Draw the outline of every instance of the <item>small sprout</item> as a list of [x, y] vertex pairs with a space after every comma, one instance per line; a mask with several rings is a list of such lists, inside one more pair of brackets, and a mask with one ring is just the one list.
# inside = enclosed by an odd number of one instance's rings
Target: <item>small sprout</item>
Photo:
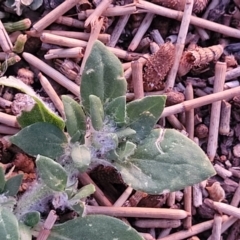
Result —
[[20, 34], [17, 39], [13, 48], [13, 52], [20, 53], [22, 53], [24, 49], [24, 46], [27, 40], [27, 35]]
[[26, 19], [21, 20], [17, 22], [8, 22], [3, 24], [7, 32], [9, 33], [17, 31], [26, 30], [30, 28], [31, 24], [31, 23], [30, 19], [26, 18]]

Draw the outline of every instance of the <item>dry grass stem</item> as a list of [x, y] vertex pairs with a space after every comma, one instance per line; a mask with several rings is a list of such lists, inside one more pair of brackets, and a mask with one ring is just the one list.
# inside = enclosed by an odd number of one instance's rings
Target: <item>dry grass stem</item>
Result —
[[142, 72], [143, 65], [141, 61], [137, 60], [138, 61], [133, 61], [131, 65], [132, 71], [132, 80], [134, 91], [134, 95], [135, 99], [139, 99], [144, 97], [143, 83], [143, 79]]
[[230, 126], [231, 110], [231, 104], [224, 100], [221, 103], [221, 112], [220, 119], [219, 134], [224, 135], [228, 135], [230, 131]]
[[224, 89], [228, 89], [236, 87], [240, 85], [239, 81], [238, 80], [234, 80], [232, 81], [226, 82], [224, 85]]
[[47, 240], [48, 236], [50, 235], [50, 231], [54, 224], [57, 219], [57, 216], [54, 210], [51, 210], [48, 215], [48, 216], [43, 225], [43, 227], [41, 231], [40, 230], [38, 237], [37, 235], [37, 240]]
[[167, 229], [162, 229], [158, 236], [157, 240], [159, 239], [160, 240], [160, 239], [169, 235], [172, 229], [173, 228], [165, 228]]
[[64, 13], [65, 13], [75, 6], [79, 1], [77, 0], [66, 0], [42, 18], [36, 23], [33, 25], [33, 29], [38, 32], [40, 32], [42, 31], [54, 22], [60, 17], [64, 15]]
[[209, 240], [221, 240], [221, 232], [222, 222], [222, 218], [219, 214], [215, 214], [214, 217], [212, 230], [212, 234], [211, 235], [208, 239]]
[[239, 207], [238, 206], [240, 202], [240, 181], [238, 185], [238, 186], [234, 194], [230, 204], [231, 205], [235, 207]]
[[[98, 19], [95, 19], [95, 21], [91, 23], [91, 32], [89, 40], [86, 47], [84, 55], [82, 60], [80, 69], [79, 74], [80, 80], [82, 75], [82, 74], [85, 67], [86, 62], [91, 52], [92, 48], [94, 44], [97, 39], [103, 25], [103, 19], [102, 17]], [[80, 85], [80, 82], [79, 83]]]
[[67, 89], [71, 92], [76, 96], [79, 97], [80, 93], [79, 92], [79, 86], [74, 83], [67, 78], [63, 75], [45, 63], [36, 57], [29, 53], [24, 52], [22, 55], [25, 60], [31, 65], [32, 65], [53, 79], [61, 85]]
[[106, 197], [102, 191], [93, 181], [89, 176], [87, 173], [82, 173], [78, 175], [78, 178], [80, 182], [81, 182], [83, 186], [84, 185], [90, 184], [90, 183], [94, 185], [96, 190], [95, 191], [93, 194], [94, 197], [99, 205], [111, 207], [109, 206], [112, 206], [112, 204]]
[[192, 190], [193, 206], [197, 208], [198, 207], [202, 205], [203, 201], [203, 197], [201, 184], [199, 183], [194, 185], [193, 184]]
[[175, 203], [176, 197], [175, 198], [176, 194], [175, 192], [170, 192], [167, 198], [167, 199], [166, 203], [168, 207], [172, 207]]
[[171, 126], [176, 129], [181, 130], [185, 129], [185, 127], [183, 125], [178, 119], [175, 115], [169, 115], [171, 116], [167, 116], [167, 119]]
[[95, 23], [95, 22], [102, 14], [108, 7], [112, 2], [112, 0], [102, 0], [100, 3], [88, 17], [85, 21], [85, 25], [84, 23], [85, 29], [89, 24], [91, 25]]
[[182, 103], [174, 105], [175, 106], [166, 107], [163, 112], [161, 116], [161, 118], [164, 117], [193, 109], [199, 107], [210, 104], [217, 101], [227, 99], [233, 98], [234, 96], [239, 95], [240, 91], [240, 87], [237, 87], [235, 88], [216, 93], [211, 94], [191, 100], [186, 101]]
[[227, 220], [222, 223], [221, 233], [223, 233], [230, 227], [238, 220], [238, 218], [231, 216], [227, 219]]
[[118, 21], [117, 22], [111, 35], [110, 41], [105, 45], [112, 47], [115, 47], [118, 41], [120, 36], [126, 25], [131, 15], [129, 14], [119, 17]]
[[[186, 130], [190, 139], [193, 140], [194, 136], [194, 111], [193, 109], [189, 111], [186, 111], [185, 116], [185, 122]], [[190, 186], [184, 188], [184, 210], [190, 213], [192, 213], [192, 187]], [[194, 97], [193, 88], [191, 83], [187, 83], [185, 94], [185, 99], [188, 100], [192, 100]], [[192, 225], [192, 216], [189, 216], [184, 220], [183, 225], [185, 229], [189, 229]]]
[[48, 53], [44, 55], [44, 58], [47, 59], [64, 58], [78, 58], [78, 59], [83, 57], [83, 48], [79, 47], [74, 47], [76, 48], [62, 49], [52, 49], [47, 52]]
[[57, 19], [56, 19], [55, 23], [61, 24], [67, 26], [73, 27], [75, 28], [84, 29], [84, 22], [73, 18], [64, 16], [61, 16]]
[[215, 163], [214, 168], [219, 176], [220, 176], [224, 179], [228, 178], [232, 176], [232, 172], [222, 167], [218, 164], [216, 164]]
[[1, 19], [0, 21], [0, 45], [2, 49], [5, 53], [10, 53], [12, 50], [13, 46], [8, 34], [6, 31], [4, 26], [3, 25]]
[[129, 197], [131, 194], [133, 190], [134, 189], [128, 186], [124, 192], [122, 194], [113, 205], [113, 206], [117, 207], [121, 207]]
[[158, 29], [155, 29], [150, 32], [151, 36], [155, 42], [159, 45], [164, 44], [165, 40], [164, 42], [163, 38], [160, 33]]
[[128, 47], [129, 52], [130, 51], [135, 51], [138, 46], [144, 35], [148, 29], [151, 24], [154, 17], [154, 14], [150, 13], [147, 13], [144, 18], [136, 33]]
[[124, 217], [135, 217], [150, 218], [154, 218], [175, 219], [182, 219], [186, 218], [189, 214], [189, 213], [183, 210], [174, 209], [154, 208], [149, 208], [129, 207], [102, 207], [90, 206], [86, 206], [86, 214], [103, 214], [111, 216]]
[[153, 219], [155, 220], [149, 219], [139, 219], [134, 222], [133, 225], [138, 227], [141, 228], [177, 228], [181, 226], [181, 222], [180, 220], [162, 219]]
[[10, 127], [2, 124], [0, 124], [0, 134], [13, 135], [17, 133], [18, 131], [19, 133], [19, 128]]
[[[107, 17], [122, 16], [128, 15], [132, 14], [136, 12], [136, 6], [133, 4], [126, 4], [128, 5], [120, 6], [108, 7], [102, 14], [101, 16]], [[90, 10], [82, 11], [79, 13], [78, 14], [78, 19], [80, 20], [84, 20], [91, 15], [94, 11], [93, 9], [88, 9]]]
[[[199, 27], [220, 33], [227, 36], [236, 38], [240, 38], [240, 33], [238, 29], [236, 29], [229, 27], [210, 21], [197, 17], [191, 16], [190, 19], [190, 23], [194, 25]], [[178, 11], [162, 7], [152, 3], [146, 1], [140, 0], [135, 4], [139, 8], [155, 14], [173, 19], [180, 21], [182, 20], [183, 14], [181, 11]]]
[[190, 22], [190, 18], [192, 13], [193, 5], [194, 0], [187, 0], [185, 6], [184, 11], [181, 23], [177, 41], [175, 49], [175, 56], [174, 60], [173, 65], [167, 77], [165, 89], [172, 88], [173, 88], [179, 65], [180, 61], [185, 45], [185, 41], [187, 34]]
[[17, 120], [15, 116], [11, 115], [1, 112], [0, 113], [0, 123], [4, 124], [11, 127], [19, 128], [19, 124], [18, 126]]
[[38, 77], [43, 88], [48, 95], [49, 97], [52, 101], [54, 105], [64, 119], [65, 119], [65, 115], [64, 108], [63, 104], [61, 100], [56, 92], [46, 77], [45, 77], [40, 73], [39, 72]]
[[[217, 147], [219, 127], [220, 120], [221, 102], [222, 101], [217, 101], [212, 104], [211, 111], [210, 120], [209, 133], [207, 149], [207, 155], [212, 162], [214, 158], [216, 153]], [[217, 61], [215, 68], [215, 77], [214, 88], [213, 92], [215, 93], [222, 92], [225, 80], [226, 68], [226, 63], [218, 62]]]
[[48, 33], [42, 33], [40, 38], [42, 42], [47, 43], [53, 44], [61, 46], [72, 47], [86, 47], [87, 45], [87, 43], [88, 42], [77, 39], [74, 39], [67, 37], [60, 36]]
[[123, 59], [127, 61], [131, 61], [139, 59], [142, 55], [143, 57], [143, 54], [133, 52], [129, 52], [118, 48], [108, 47], [107, 47], [110, 51], [114, 53], [118, 58]]
[[214, 208], [218, 211], [218, 212], [227, 214], [227, 215], [235, 217], [239, 219], [240, 219], [240, 209], [236, 207], [220, 202], [215, 202], [213, 201], [212, 203]]
[[[161, 238], [161, 240], [181, 240], [198, 234], [207, 230], [211, 229], [213, 225], [213, 221], [215, 220], [210, 220], [192, 226], [189, 230], [185, 230], [179, 231], [176, 233], [171, 234], [165, 237]], [[222, 216], [223, 221], [228, 219], [228, 217], [224, 215], [225, 216]]]
[[[40, 36], [44, 33], [47, 33], [60, 36], [77, 39], [85, 41], [88, 41], [90, 36], [90, 33], [82, 32], [67, 31], [55, 30], [45, 30], [43, 31], [38, 33], [34, 31], [26, 31], [25, 33], [30, 36], [35, 37], [42, 37]], [[103, 43], [107, 43], [110, 39], [110, 35], [108, 34], [99, 34], [98, 36], [98, 40], [102, 41]]]

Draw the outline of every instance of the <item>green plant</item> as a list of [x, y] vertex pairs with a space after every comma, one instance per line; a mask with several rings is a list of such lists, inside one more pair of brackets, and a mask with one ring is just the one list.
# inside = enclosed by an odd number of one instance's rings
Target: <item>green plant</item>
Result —
[[[40, 176], [45, 185], [43, 194], [42, 182], [37, 183], [35, 193], [27, 192], [34, 198], [30, 202], [35, 203], [44, 196], [51, 195], [56, 191], [64, 193], [67, 186], [72, 186], [76, 181], [76, 173], [84, 172], [90, 167], [97, 164], [110, 165], [118, 170], [126, 184], [131, 185], [134, 189], [144, 191], [150, 194], [159, 194], [165, 192], [175, 191], [199, 182], [215, 174], [213, 167], [203, 151], [192, 141], [175, 130], [171, 129], [154, 128], [165, 106], [166, 96], [149, 96], [126, 104], [126, 81], [123, 77], [121, 62], [97, 40], [94, 45], [83, 72], [81, 86], [81, 99], [80, 104], [68, 96], [62, 96], [66, 118], [66, 126], [67, 132], [64, 132], [62, 120], [51, 112], [29, 87], [12, 77], [11, 79], [1, 78], [0, 84], [17, 88], [31, 96], [35, 100], [36, 104], [17, 117], [19, 123], [23, 128], [20, 132], [10, 138], [10, 141], [32, 156], [37, 156], [37, 168], [42, 168]], [[117, 220], [112, 220], [105, 216], [88, 216], [75, 219], [53, 228], [50, 239], [57, 239], [61, 235], [75, 240], [79, 232], [71, 231], [64, 233], [63, 229], [72, 229], [76, 223], [81, 225], [81, 232], [88, 234], [92, 233], [91, 228], [86, 228], [88, 222], [98, 229], [112, 221], [113, 225], [123, 231], [118, 233], [121, 239], [127, 239], [123, 234], [127, 227]], [[23, 208], [20, 201], [15, 209], [21, 212], [20, 216], [32, 209], [32, 205], [24, 203]], [[129, 239], [142, 239], [137, 233], [131, 230], [134, 237]], [[50, 175], [52, 179], [56, 178], [57, 182], [48, 183]], [[102, 239], [106, 238], [111, 232], [107, 230]], [[92, 239], [100, 239], [93, 233]], [[48, 169], [43, 167], [50, 163]], [[49, 167], [55, 165], [59, 167]]]

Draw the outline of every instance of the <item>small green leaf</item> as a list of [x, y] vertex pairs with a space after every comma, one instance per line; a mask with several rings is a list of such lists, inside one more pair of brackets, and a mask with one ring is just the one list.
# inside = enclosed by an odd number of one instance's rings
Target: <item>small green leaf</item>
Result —
[[120, 147], [117, 152], [118, 152], [119, 158], [119, 160], [124, 161], [125, 161], [132, 155], [133, 155], [137, 147], [136, 144], [135, 144], [131, 142], [128, 141], [121, 145]]
[[93, 184], [89, 184], [87, 185], [82, 187], [78, 192], [78, 193], [75, 194], [74, 197], [72, 197], [69, 201], [70, 204], [73, 205], [74, 205], [80, 202], [80, 200], [84, 198], [89, 196], [95, 192], [95, 186]]
[[112, 100], [111, 102], [107, 103], [105, 107], [104, 106], [105, 114], [108, 116], [113, 119], [116, 123], [117, 124], [122, 124], [126, 122], [126, 96], [121, 96]]
[[81, 172], [82, 172], [86, 171], [91, 161], [91, 154], [88, 148], [82, 145], [75, 143], [72, 148], [71, 153], [71, 157], [73, 161], [75, 167]]
[[12, 76], [7, 77], [9, 78], [4, 77], [0, 78], [0, 85], [2, 85], [12, 87], [17, 89], [25, 93], [31, 97], [33, 98], [36, 103], [32, 109], [28, 111], [24, 111], [18, 116], [17, 117], [18, 122], [22, 128], [23, 128], [32, 124], [36, 122], [47, 122], [55, 125], [61, 129], [63, 129], [65, 125], [63, 119], [56, 115], [53, 111], [49, 109], [45, 103], [38, 97], [31, 87], [30, 87], [24, 83], [20, 80]]
[[0, 193], [3, 191], [5, 183], [5, 174], [2, 167], [0, 167]]
[[134, 189], [143, 191], [152, 194], [159, 194], [165, 192], [180, 190], [187, 186], [190, 186], [200, 182], [214, 175], [215, 171], [211, 163], [208, 158], [199, 146], [179, 132], [172, 129], [157, 129], [152, 131], [150, 135], [139, 144], [134, 154], [130, 156], [127, 162], [114, 162], [113, 165], [115, 165], [120, 172], [123, 179], [127, 184], [131, 185]]
[[77, 133], [75, 132], [79, 131], [84, 134], [85, 134], [86, 128], [86, 117], [81, 106], [74, 100], [70, 97], [65, 95], [61, 97], [64, 105], [64, 109], [66, 116], [66, 124], [67, 130], [70, 136], [72, 137]]
[[130, 128], [124, 128], [126, 129], [122, 129], [116, 132], [115, 132], [120, 142], [121, 141], [125, 141], [126, 139], [131, 137], [136, 134], [136, 131]]
[[66, 137], [64, 133], [56, 126], [49, 123], [43, 123], [35, 123], [23, 129], [14, 136], [10, 137], [10, 141], [17, 146], [27, 153], [33, 156], [40, 154], [54, 159], [62, 155], [66, 146], [68, 142]]
[[4, 192], [6, 196], [14, 196], [18, 193], [19, 189], [20, 186], [22, 182], [23, 174], [21, 174], [14, 176], [7, 180], [4, 187], [4, 191], [2, 192]]
[[71, 143], [73, 144], [77, 142], [82, 143], [80, 144], [84, 144], [84, 135], [81, 133], [83, 132], [77, 131], [72, 137], [70, 140]]
[[90, 107], [90, 115], [91, 121], [93, 128], [97, 131], [101, 130], [103, 126], [104, 114], [103, 110], [103, 106], [101, 102], [100, 98], [94, 95], [90, 95], [89, 97]]
[[5, 208], [0, 207], [0, 220], [1, 218], [0, 225], [0, 239], [5, 240], [9, 239], [14, 240], [18, 240], [20, 236], [19, 233], [19, 227], [17, 219], [12, 212]]
[[147, 96], [142, 99], [136, 100], [129, 103], [128, 102], [127, 106], [128, 126], [136, 131], [135, 140], [137, 141], [141, 140], [147, 136], [151, 131], [158, 120], [164, 108], [166, 99], [166, 96]]
[[40, 213], [37, 211], [30, 211], [32, 212], [28, 212], [21, 217], [21, 219], [24, 223], [25, 224], [30, 227], [34, 227], [40, 220]]
[[116, 218], [111, 217], [107, 216], [97, 215], [91, 215], [93, 216], [88, 216], [81, 218], [77, 218], [66, 222], [66, 223], [55, 226], [51, 229], [51, 232], [47, 240], [74, 240], [79, 239], [79, 235], [81, 240], [112, 240], [116, 239], [121, 240], [143, 240], [143, 237], [137, 233], [137, 231], [130, 226], [126, 224], [122, 221]]
[[39, 175], [43, 182], [50, 188], [55, 191], [62, 191], [66, 188], [67, 180], [67, 174], [65, 170], [61, 165], [49, 158], [42, 156], [38, 155], [36, 160], [36, 164]]
[[100, 98], [103, 105], [107, 102], [109, 102], [116, 98], [120, 96], [125, 96], [127, 85], [126, 81], [123, 76], [123, 70], [122, 65], [118, 58], [111, 52], [100, 42], [96, 41], [93, 46], [92, 50], [88, 58], [82, 75], [81, 88], [80, 87], [81, 95], [81, 99], [85, 110], [89, 113], [90, 104], [89, 99], [89, 95], [94, 95]]

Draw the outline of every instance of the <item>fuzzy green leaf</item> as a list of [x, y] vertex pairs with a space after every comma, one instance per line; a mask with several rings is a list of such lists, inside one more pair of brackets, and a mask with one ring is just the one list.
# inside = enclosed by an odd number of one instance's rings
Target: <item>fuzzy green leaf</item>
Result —
[[89, 97], [90, 107], [90, 115], [91, 121], [93, 128], [97, 131], [101, 130], [103, 126], [104, 115], [103, 106], [101, 102], [100, 98], [94, 95], [90, 95]]
[[120, 147], [117, 152], [119, 156], [119, 160], [124, 161], [125, 161], [132, 155], [133, 155], [137, 147], [136, 144], [135, 144], [131, 142], [128, 141], [124, 143], [125, 144], [120, 145]]
[[0, 78], [0, 85], [2, 85], [12, 87], [17, 89], [25, 93], [31, 97], [33, 98], [36, 103], [30, 110], [26, 111], [22, 111], [22, 112], [18, 117], [17, 115], [17, 120], [20, 126], [23, 128], [37, 122], [47, 122], [55, 125], [61, 129], [63, 129], [65, 125], [63, 119], [56, 115], [53, 111], [49, 109], [45, 103], [38, 97], [31, 87], [30, 87], [24, 83], [20, 80], [12, 76], [7, 77], [9, 78], [4, 77]]
[[80, 145], [76, 143], [76, 144], [73, 145], [71, 152], [71, 157], [73, 161], [75, 167], [81, 172], [82, 172], [86, 171], [91, 161], [91, 154], [88, 148], [82, 145]]
[[[81, 106], [74, 100], [68, 96], [62, 96], [62, 100], [64, 105], [64, 109], [66, 116], [66, 124], [67, 130], [70, 136], [73, 137], [76, 133], [78, 131], [84, 135], [86, 130], [86, 117]], [[81, 136], [80, 134], [79, 138]]]
[[164, 108], [166, 99], [166, 96], [147, 96], [142, 99], [136, 100], [129, 103], [128, 102], [127, 106], [128, 126], [137, 132], [135, 136], [135, 140], [137, 141], [141, 140], [147, 136], [151, 131], [158, 120]]
[[10, 137], [10, 141], [17, 146], [27, 153], [33, 156], [37, 156], [39, 154], [55, 159], [63, 154], [68, 142], [66, 137], [64, 133], [56, 126], [49, 123], [45, 123], [39, 122], [41, 123], [35, 123], [27, 127], [26, 127], [16, 134], [14, 136]]
[[120, 96], [120, 97], [113, 99], [111, 102], [107, 103], [104, 109], [106, 115], [113, 119], [116, 124], [121, 124], [125, 123], [126, 119], [126, 96]]
[[0, 207], [0, 220], [1, 218], [0, 225], [0, 239], [5, 240], [9, 239], [14, 240], [18, 240], [20, 236], [19, 235], [19, 228], [17, 219], [12, 212], [5, 208]]
[[39, 212], [37, 211], [30, 211], [32, 212], [27, 212], [27, 213], [23, 215], [21, 219], [24, 223], [25, 224], [30, 227], [33, 227], [40, 221], [41, 217]]
[[96, 41], [93, 46], [92, 50], [88, 58], [82, 75], [81, 88], [80, 87], [81, 94], [81, 98], [83, 105], [88, 113], [90, 107], [89, 96], [94, 95], [100, 98], [103, 105], [107, 102], [109, 102], [116, 98], [120, 96], [124, 96], [126, 92], [127, 86], [125, 78], [123, 76], [123, 71], [121, 63], [117, 57], [111, 52], [100, 42]]
[[19, 174], [7, 180], [4, 187], [4, 191], [2, 192], [4, 192], [6, 196], [14, 196], [18, 193], [19, 189], [20, 186], [22, 182], [23, 174]]
[[20, 240], [32, 240], [32, 232], [30, 228], [24, 224], [20, 222], [19, 224], [19, 228]]
[[42, 181], [51, 189], [55, 191], [62, 191], [66, 188], [67, 180], [67, 173], [63, 167], [58, 163], [51, 159], [43, 156], [38, 155], [36, 160], [36, 164], [38, 172], [39, 175]]
[[5, 174], [2, 167], [0, 167], [0, 193], [3, 191], [5, 183]]
[[112, 217], [99, 215], [91, 215], [93, 216], [88, 216], [81, 218], [77, 218], [73, 220], [67, 221], [66, 223], [53, 227], [49, 236], [47, 240], [74, 240], [79, 239], [79, 235], [81, 240], [108, 240], [112, 239], [112, 240], [116, 239], [121, 240], [143, 240], [143, 237], [136, 232], [132, 227], [126, 224], [122, 221], [118, 219]]
[[143, 191], [152, 194], [159, 194], [165, 192], [180, 190], [187, 186], [189, 186], [200, 182], [214, 175], [215, 171], [211, 163], [201, 148], [192, 141], [177, 131], [172, 129], [157, 129], [152, 131], [150, 135], [139, 144], [134, 154], [130, 156], [127, 162], [115, 162], [114, 164], [120, 172], [123, 179], [127, 184], [131, 185], [134, 189]]

